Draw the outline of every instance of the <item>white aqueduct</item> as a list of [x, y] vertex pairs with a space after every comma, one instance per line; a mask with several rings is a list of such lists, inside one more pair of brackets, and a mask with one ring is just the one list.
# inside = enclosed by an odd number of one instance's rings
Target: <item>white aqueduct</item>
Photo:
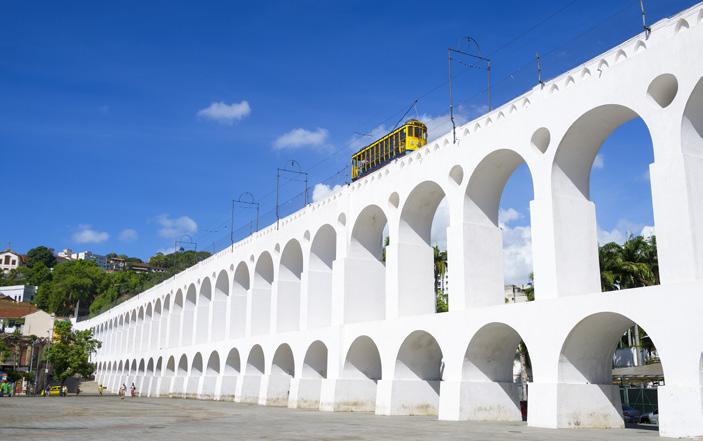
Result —
[[[518, 385], [513, 382], [513, 361], [518, 343], [523, 340], [531, 356], [533, 377], [529, 387], [529, 425], [550, 428], [581, 427], [623, 427], [621, 399], [611, 377], [611, 358], [621, 334], [636, 322], [648, 331], [662, 360], [666, 385], [659, 387], [660, 433], [667, 436], [703, 436], [703, 21], [703, 3], [653, 25], [651, 35], [642, 34], [457, 129], [456, 145], [448, 135], [282, 220], [278, 229], [273, 225], [77, 327], [94, 330], [103, 345], [95, 357], [98, 380], [113, 389], [134, 382], [143, 395], [197, 397], [334, 411], [367, 410], [383, 415], [436, 414], [443, 420], [519, 420]], [[595, 204], [589, 200], [590, 170], [599, 148], [613, 130], [638, 116], [645, 122], [652, 140], [655, 160], [650, 167], [652, 199], [657, 236], [661, 285], [601, 294]], [[507, 178], [524, 162], [531, 173], [534, 195], [530, 208], [536, 300], [520, 304], [504, 304], [502, 241], [498, 220], [499, 203]], [[434, 314], [433, 256], [429, 232], [436, 207], [445, 196], [449, 204], [448, 249], [452, 280], [448, 313]], [[382, 260], [382, 234], [386, 223], [390, 240]]]

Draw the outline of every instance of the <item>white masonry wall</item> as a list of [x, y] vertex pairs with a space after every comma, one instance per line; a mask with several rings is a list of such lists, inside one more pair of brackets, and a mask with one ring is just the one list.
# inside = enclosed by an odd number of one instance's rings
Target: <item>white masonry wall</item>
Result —
[[[698, 5], [654, 25], [650, 37], [638, 36], [457, 129], [456, 145], [450, 134], [282, 220], [278, 229], [273, 225], [97, 317], [77, 324], [78, 329], [93, 329], [104, 344], [96, 356], [98, 380], [113, 389], [134, 382], [142, 395], [199, 397], [333, 410], [370, 410], [382, 415], [435, 414], [441, 419], [520, 420], [518, 386], [513, 383], [513, 360], [518, 342], [524, 340], [532, 360], [533, 382], [529, 384], [528, 425], [542, 427], [623, 427], [620, 397], [611, 379], [611, 360], [618, 338], [635, 322], [647, 329], [662, 359], [666, 385], [659, 388], [660, 434], [667, 436], [703, 436], [702, 384], [703, 314], [703, 33], [703, 6]], [[642, 117], [652, 138], [655, 159], [650, 172], [662, 285], [603, 294], [600, 290], [595, 206], [589, 199], [590, 168], [601, 145], [613, 130], [635, 117]], [[535, 197], [530, 206], [536, 301], [504, 305], [502, 241], [497, 212], [504, 185], [517, 166], [526, 162], [532, 177]], [[448, 252], [452, 275], [449, 312], [435, 315], [430, 230], [435, 209], [445, 195], [449, 203]], [[385, 223], [391, 240], [383, 263], [381, 243]]]

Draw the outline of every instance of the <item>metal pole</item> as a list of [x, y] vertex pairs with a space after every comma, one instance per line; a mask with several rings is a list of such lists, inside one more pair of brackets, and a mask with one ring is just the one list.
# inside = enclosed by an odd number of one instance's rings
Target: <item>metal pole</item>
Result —
[[544, 86], [544, 83], [541, 78], [541, 58], [538, 52], [537, 54], [536, 52], [537, 74], [538, 72], [538, 83], [543, 86]]
[[645, 37], [648, 38], [651, 33], [651, 28], [647, 25], [646, 20], [646, 14], [643, 0], [640, 0], [640, 5], [642, 20], [642, 25], [645, 33]]
[[256, 208], [256, 230], [258, 233], [259, 229], [259, 217], [260, 205], [257, 201]]
[[307, 199], [308, 193], [308, 176], [306, 172], [305, 177], [305, 184], [304, 197], [305, 207], [308, 203], [308, 197]]
[[231, 214], [230, 232], [231, 250], [233, 251], [234, 236], [234, 232], [233, 228], [234, 224], [234, 215], [235, 201], [233, 200], [232, 199]]
[[488, 110], [490, 111], [492, 110], [491, 95], [491, 63], [489, 60], [487, 63], [488, 89]]
[[277, 169], [276, 186], [276, 228], [278, 231], [279, 227], [279, 186], [280, 172], [280, 168]]
[[455, 145], [456, 141], [456, 127], [453, 112], [453, 100], [452, 77], [452, 62], [451, 64], [452, 59], [451, 54], [452, 50], [450, 47], [448, 50], [448, 67], [449, 79], [448, 77], [449, 83], [449, 94], [450, 104], [449, 108], [450, 112], [450, 119], [452, 124], [453, 142]]

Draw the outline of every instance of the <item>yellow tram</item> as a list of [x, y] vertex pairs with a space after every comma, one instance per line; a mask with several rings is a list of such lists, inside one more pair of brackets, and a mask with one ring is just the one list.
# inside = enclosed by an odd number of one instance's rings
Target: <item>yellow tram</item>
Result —
[[385, 135], [371, 144], [361, 149], [352, 156], [352, 182], [384, 166], [393, 160], [404, 155], [409, 151], [413, 151], [423, 146], [427, 143], [427, 128], [422, 122], [413, 119], [408, 121], [400, 127]]

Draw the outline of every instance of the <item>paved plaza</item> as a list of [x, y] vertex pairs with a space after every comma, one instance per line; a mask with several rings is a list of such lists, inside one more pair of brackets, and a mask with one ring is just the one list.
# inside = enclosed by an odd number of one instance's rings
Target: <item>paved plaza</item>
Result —
[[620, 430], [612, 429], [593, 429], [557, 430], [530, 428], [523, 423], [490, 423], [437, 421], [434, 417], [377, 416], [366, 413], [328, 413], [203, 400], [127, 398], [123, 401], [114, 396], [65, 397], [0, 399], [0, 440], [101, 440], [165, 440], [172, 441], [243, 440], [405, 440], [491, 440], [556, 440], [658, 440], [658, 432], [644, 427]]

